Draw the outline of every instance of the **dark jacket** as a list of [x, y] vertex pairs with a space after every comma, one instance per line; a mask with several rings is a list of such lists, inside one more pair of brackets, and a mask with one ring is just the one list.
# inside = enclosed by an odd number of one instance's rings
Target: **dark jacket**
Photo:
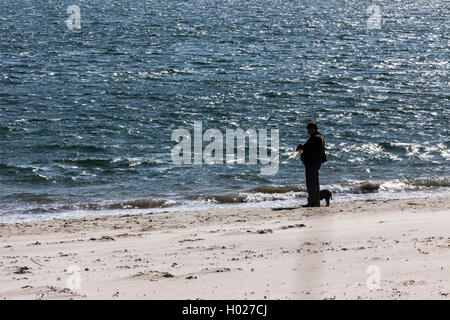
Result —
[[320, 132], [318, 132], [311, 136], [301, 149], [302, 149], [301, 160], [305, 165], [315, 166], [319, 166], [323, 163], [327, 161], [325, 151], [325, 142], [323, 136]]

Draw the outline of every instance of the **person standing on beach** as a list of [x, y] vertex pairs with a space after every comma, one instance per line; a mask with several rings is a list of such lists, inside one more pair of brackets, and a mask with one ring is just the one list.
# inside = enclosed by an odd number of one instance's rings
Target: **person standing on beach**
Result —
[[296, 151], [302, 151], [301, 160], [305, 167], [305, 173], [308, 196], [308, 203], [302, 207], [320, 207], [320, 198], [319, 171], [322, 164], [327, 161], [325, 150], [325, 143], [323, 135], [318, 130], [317, 124], [314, 122], [310, 122], [306, 127], [308, 133], [311, 136], [305, 144], [299, 144], [296, 149]]

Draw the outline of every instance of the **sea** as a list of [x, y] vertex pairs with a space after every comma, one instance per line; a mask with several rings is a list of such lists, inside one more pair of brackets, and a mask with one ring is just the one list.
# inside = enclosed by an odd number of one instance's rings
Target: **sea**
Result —
[[[450, 151], [449, 28], [450, 6], [447, 0], [370, 1], [366, 0], [187, 0], [0, 0], [0, 219], [1, 223], [110, 214], [150, 213], [246, 207], [286, 207], [306, 203], [304, 168], [294, 148], [309, 138], [304, 126], [314, 120], [325, 138], [327, 158], [320, 171], [321, 188], [333, 191], [333, 202], [361, 199], [391, 199], [450, 195]], [[180, 129], [190, 133], [185, 138], [193, 142], [195, 121], [202, 124], [201, 135], [208, 131], [223, 134], [232, 129], [278, 132], [278, 149], [269, 152], [277, 157], [277, 171], [270, 175], [260, 173], [264, 163], [205, 163], [174, 161], [174, 149], [179, 142], [172, 135]], [[203, 135], [202, 149], [212, 142]], [[250, 153], [249, 140], [244, 150]]]

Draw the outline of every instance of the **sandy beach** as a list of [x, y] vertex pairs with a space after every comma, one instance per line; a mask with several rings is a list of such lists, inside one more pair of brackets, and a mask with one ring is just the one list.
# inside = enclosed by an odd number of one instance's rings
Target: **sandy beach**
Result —
[[371, 200], [334, 203], [329, 207], [314, 208], [258, 209], [243, 208], [188, 212], [93, 217], [0, 225], [0, 299], [450, 299], [450, 202], [448, 198], [431, 197], [397, 200]]

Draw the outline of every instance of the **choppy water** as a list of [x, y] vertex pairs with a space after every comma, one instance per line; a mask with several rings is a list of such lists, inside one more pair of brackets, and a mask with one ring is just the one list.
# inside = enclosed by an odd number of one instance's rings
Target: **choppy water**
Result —
[[[121, 210], [192, 207], [237, 203], [281, 203], [304, 201], [304, 172], [293, 151], [298, 142], [307, 138], [304, 126], [310, 120], [317, 120], [327, 142], [329, 160], [321, 171], [321, 182], [336, 193], [336, 199], [362, 197], [361, 192], [371, 190], [360, 186], [367, 181], [378, 187], [373, 197], [450, 193], [449, 84], [449, 1], [378, 1], [383, 18], [381, 29], [368, 30], [367, 25], [369, 1], [263, 1], [191, 0], [187, 1], [101, 0], [88, 1], [0, 0], [0, 222], [35, 217], [63, 216], [69, 213], [93, 214]], [[171, 161], [172, 131], [181, 127], [192, 131], [193, 120], [202, 121], [204, 129], [251, 128], [278, 129], [280, 134], [280, 168], [275, 176], [260, 176], [261, 165], [176, 165]], [[69, 30], [66, 25], [68, 5], [79, 4], [81, 11], [81, 30]]]

